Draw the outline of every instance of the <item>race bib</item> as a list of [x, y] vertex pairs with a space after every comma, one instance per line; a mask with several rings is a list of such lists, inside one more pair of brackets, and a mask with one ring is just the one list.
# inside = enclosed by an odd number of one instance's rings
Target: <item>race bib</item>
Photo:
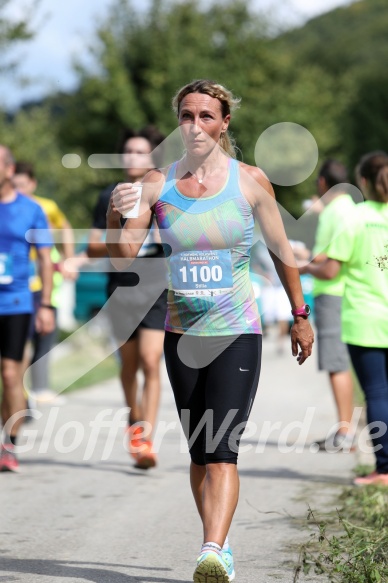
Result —
[[187, 251], [171, 256], [170, 263], [172, 287], [175, 294], [190, 297], [213, 296], [227, 294], [232, 290], [233, 286], [232, 263], [230, 250], [207, 250], [205, 251]]
[[13, 281], [13, 260], [12, 255], [5, 253], [0, 253], [0, 285], [10, 285]]

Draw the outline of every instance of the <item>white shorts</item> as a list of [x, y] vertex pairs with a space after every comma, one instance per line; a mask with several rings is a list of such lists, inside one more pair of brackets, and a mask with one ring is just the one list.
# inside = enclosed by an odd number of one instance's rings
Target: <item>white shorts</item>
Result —
[[291, 321], [292, 319], [290, 302], [287, 295], [282, 286], [264, 286], [262, 289], [262, 296], [261, 294], [263, 319], [266, 324], [269, 324], [280, 321]]

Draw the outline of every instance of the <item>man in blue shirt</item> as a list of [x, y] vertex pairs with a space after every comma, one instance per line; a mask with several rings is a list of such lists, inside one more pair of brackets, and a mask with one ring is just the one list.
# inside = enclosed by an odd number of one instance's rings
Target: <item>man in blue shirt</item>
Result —
[[[3, 437], [0, 449], [0, 471], [18, 471], [19, 465], [14, 451], [18, 431], [23, 420], [26, 404], [23, 389], [23, 375], [22, 362], [24, 349], [28, 333], [30, 320], [33, 309], [32, 295], [29, 289], [29, 278], [30, 274], [29, 257], [31, 245], [36, 247], [42, 283], [42, 297], [36, 320], [36, 327], [40, 333], [50, 333], [54, 327], [54, 312], [50, 302], [52, 286], [52, 264], [50, 256], [51, 244], [47, 220], [40, 206], [15, 190], [12, 183], [15, 166], [13, 156], [8, 148], [0, 144], [0, 347], [2, 391], [1, 413], [3, 428]], [[38, 233], [27, 231], [39, 229]], [[31, 243], [26, 239], [31, 237]]]

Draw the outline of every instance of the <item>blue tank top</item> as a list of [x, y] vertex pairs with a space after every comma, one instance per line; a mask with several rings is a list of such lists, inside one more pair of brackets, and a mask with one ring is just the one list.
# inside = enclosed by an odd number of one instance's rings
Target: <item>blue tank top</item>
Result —
[[170, 167], [163, 190], [154, 208], [163, 245], [172, 251], [167, 258], [169, 279], [168, 304], [165, 329], [172, 332], [201, 336], [214, 336], [237, 335], [245, 333], [261, 334], [260, 317], [249, 275], [250, 250], [252, 245], [254, 221], [251, 207], [241, 192], [239, 181], [239, 162], [230, 158], [227, 181], [222, 189], [213, 196], [196, 199], [185, 196], [177, 188], [176, 172], [177, 162]]

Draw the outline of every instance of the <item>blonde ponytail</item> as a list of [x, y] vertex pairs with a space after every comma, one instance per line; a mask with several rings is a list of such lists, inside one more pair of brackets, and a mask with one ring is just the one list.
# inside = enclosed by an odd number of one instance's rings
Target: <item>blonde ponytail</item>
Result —
[[234, 138], [232, 138], [231, 134], [227, 131], [226, 131], [221, 134], [219, 142], [220, 147], [232, 158], [236, 158], [236, 147]]

